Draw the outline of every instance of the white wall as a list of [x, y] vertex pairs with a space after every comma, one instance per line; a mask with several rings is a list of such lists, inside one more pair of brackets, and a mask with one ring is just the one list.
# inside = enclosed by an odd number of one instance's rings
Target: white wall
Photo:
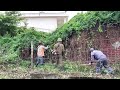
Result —
[[69, 16], [68, 21], [76, 15], [78, 14], [76, 13], [82, 13], [80, 12], [86, 13], [88, 11], [68, 11], [65, 13]]
[[38, 28], [38, 31], [50, 32], [54, 31], [57, 27], [57, 18], [27, 18], [27, 21], [28, 25], [26, 26], [30, 27], [34, 27]]

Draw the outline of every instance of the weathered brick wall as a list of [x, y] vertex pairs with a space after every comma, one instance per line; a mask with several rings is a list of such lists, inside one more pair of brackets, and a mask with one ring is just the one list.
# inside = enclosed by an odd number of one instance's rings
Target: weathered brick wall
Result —
[[[111, 62], [120, 61], [120, 46], [119, 48], [120, 44], [119, 42], [120, 40], [120, 27], [107, 27], [107, 30], [106, 30], [102, 32], [101, 33], [94, 30], [88, 31], [90, 30], [83, 31], [80, 36], [82, 36], [78, 38], [77, 36], [72, 36], [68, 42], [66, 43], [69, 43], [65, 45], [67, 45], [66, 48], [67, 46], [66, 50], [67, 54], [66, 52], [66, 58], [69, 60], [76, 61], [80, 60], [78, 61], [84, 62], [84, 63], [89, 61], [90, 60], [89, 45], [91, 40], [92, 47], [93, 47], [102, 51], [108, 56], [108, 58]], [[93, 35], [91, 37], [90, 39], [90, 33], [89, 35], [90, 31]]]

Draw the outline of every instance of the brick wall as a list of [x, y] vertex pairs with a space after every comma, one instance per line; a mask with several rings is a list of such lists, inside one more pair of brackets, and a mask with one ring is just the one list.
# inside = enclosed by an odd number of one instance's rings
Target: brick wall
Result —
[[[120, 48], [118, 43], [118, 46], [116, 42], [120, 41], [120, 27], [115, 27], [111, 26], [113, 27], [107, 27], [107, 30], [102, 32], [101, 33], [94, 30], [90, 30], [90, 31], [88, 30], [82, 32], [80, 36], [82, 37], [78, 38], [78, 37], [73, 35], [69, 41], [70, 42], [66, 42], [70, 44], [65, 44], [67, 48], [66, 49], [67, 55], [66, 53], [66, 58], [69, 60], [76, 61], [80, 61], [84, 63], [89, 61], [90, 60], [89, 45], [88, 45], [90, 40], [92, 40], [92, 47], [96, 48], [102, 51], [107, 55], [109, 60], [111, 61], [109, 62], [115, 62], [120, 61]], [[90, 37], [89, 33], [92, 31], [95, 34], [92, 37], [92, 39], [89, 39], [89, 35]], [[117, 47], [115, 50], [115, 45], [117, 45]]]

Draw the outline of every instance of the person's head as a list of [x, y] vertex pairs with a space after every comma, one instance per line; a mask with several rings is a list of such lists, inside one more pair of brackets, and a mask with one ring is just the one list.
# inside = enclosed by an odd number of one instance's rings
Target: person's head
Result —
[[42, 45], [42, 43], [43, 42], [39, 41], [39, 45]]
[[94, 51], [94, 48], [90, 48], [90, 52]]
[[57, 42], [60, 43], [62, 43], [62, 39], [60, 38], [58, 38]]

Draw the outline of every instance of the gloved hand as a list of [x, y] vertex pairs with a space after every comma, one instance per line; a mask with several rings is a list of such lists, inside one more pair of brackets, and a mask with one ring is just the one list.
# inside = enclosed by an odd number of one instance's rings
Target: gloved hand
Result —
[[96, 63], [101, 62], [100, 60], [96, 60]]
[[54, 51], [53, 49], [52, 54], [56, 54], [55, 55], [57, 54], [55, 50]]
[[46, 47], [49, 48], [49, 46]]
[[93, 63], [94, 62], [90, 62], [89, 65], [92, 65]]

